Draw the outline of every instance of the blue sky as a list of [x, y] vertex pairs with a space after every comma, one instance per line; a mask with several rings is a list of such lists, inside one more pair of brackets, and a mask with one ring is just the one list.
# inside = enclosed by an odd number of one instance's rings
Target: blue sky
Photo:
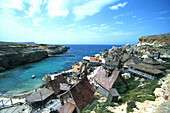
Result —
[[170, 0], [0, 0], [0, 41], [21, 42], [34, 42], [38, 43], [59, 44], [124, 44], [128, 43], [132, 44], [136, 44], [141, 36], [158, 34], [170, 32]]

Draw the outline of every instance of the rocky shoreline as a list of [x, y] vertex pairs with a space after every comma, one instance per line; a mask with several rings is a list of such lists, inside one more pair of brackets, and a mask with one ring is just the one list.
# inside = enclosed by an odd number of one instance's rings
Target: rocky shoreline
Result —
[[63, 45], [37, 45], [19, 44], [13, 45], [10, 43], [5, 44], [7, 45], [2, 44], [2, 41], [0, 44], [0, 72], [5, 71], [9, 69], [17, 67], [17, 66], [29, 63], [37, 62], [46, 58], [50, 56], [48, 55], [61, 54], [65, 52], [70, 48]]

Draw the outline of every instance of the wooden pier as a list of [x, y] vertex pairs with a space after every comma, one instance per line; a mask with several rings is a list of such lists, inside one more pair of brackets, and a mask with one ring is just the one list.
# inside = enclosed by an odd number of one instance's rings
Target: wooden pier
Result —
[[76, 55], [74, 55], [47, 55], [50, 57], [72, 57]]

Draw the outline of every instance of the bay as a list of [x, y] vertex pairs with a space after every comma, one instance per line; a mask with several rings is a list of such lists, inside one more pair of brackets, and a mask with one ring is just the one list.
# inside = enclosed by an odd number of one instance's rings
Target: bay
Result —
[[[53, 73], [56, 71], [59, 72], [64, 71], [70, 69], [72, 65], [76, 62], [81, 61], [84, 56], [92, 56], [96, 54], [98, 54], [104, 49], [111, 49], [113, 45], [65, 45], [71, 48], [65, 53], [63, 54], [72, 55], [76, 55], [73, 57], [50, 57], [43, 60], [39, 62], [32, 63], [20, 66], [16, 68], [0, 73], [0, 75], [6, 75], [6, 77], [0, 79], [0, 94], [8, 94], [8, 95], [12, 94], [16, 94], [26, 92], [39, 88], [44, 82], [42, 81], [42, 77], [46, 75], [46, 74]], [[33, 80], [30, 76], [35, 75], [35, 77]], [[123, 45], [116, 45], [117, 47], [121, 47]]]

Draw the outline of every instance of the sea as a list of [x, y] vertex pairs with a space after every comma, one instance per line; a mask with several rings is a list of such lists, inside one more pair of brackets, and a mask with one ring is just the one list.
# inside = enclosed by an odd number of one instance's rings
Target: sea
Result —
[[[32, 90], [34, 90], [40, 87], [40, 86], [45, 83], [42, 80], [43, 77], [47, 74], [69, 70], [74, 63], [82, 60], [84, 56], [92, 56], [96, 54], [100, 54], [100, 52], [104, 49], [111, 49], [113, 45], [65, 45], [71, 48], [65, 53], [63, 54], [70, 55], [76, 55], [72, 57], [50, 57], [38, 62], [26, 64], [7, 71], [0, 73], [0, 75], [6, 75], [5, 78], [0, 78], [0, 95], [7, 95], [23, 93], [28, 92]], [[124, 45], [122, 45], [115, 45], [113, 46], [120, 47]], [[31, 78], [32, 75], [35, 75], [35, 79]]]

